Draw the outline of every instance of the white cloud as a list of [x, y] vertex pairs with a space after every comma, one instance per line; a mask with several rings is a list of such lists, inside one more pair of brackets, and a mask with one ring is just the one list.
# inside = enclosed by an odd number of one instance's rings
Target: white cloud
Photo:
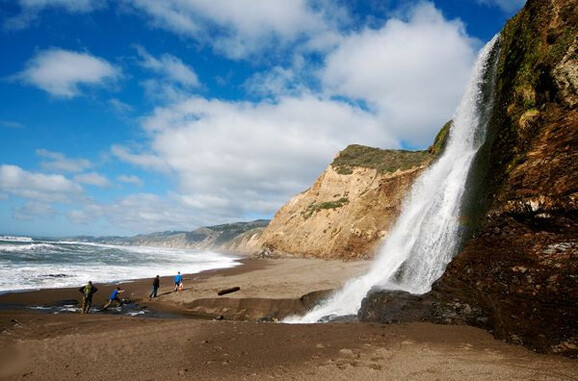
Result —
[[39, 52], [27, 62], [25, 70], [18, 74], [16, 78], [27, 84], [37, 87], [56, 97], [71, 98], [80, 95], [82, 87], [95, 86], [103, 86], [108, 82], [117, 79], [120, 75], [120, 70], [101, 58], [88, 54], [53, 48]]
[[199, 88], [201, 84], [196, 73], [181, 60], [173, 55], [168, 54], [164, 54], [157, 58], [148, 53], [142, 46], [136, 46], [137, 52], [141, 58], [140, 65], [158, 76], [141, 82], [148, 97], [155, 100], [161, 101], [162, 103], [173, 102], [186, 98], [193, 89]]
[[51, 7], [60, 7], [72, 13], [86, 13], [94, 10], [104, 6], [105, 1], [101, 0], [20, 0], [19, 2], [21, 7], [29, 9], [33, 8], [37, 9]]
[[85, 184], [101, 187], [109, 187], [111, 184], [110, 180], [105, 176], [94, 172], [85, 173], [74, 176], [74, 181]]
[[154, 194], [146, 193], [139, 193], [126, 196], [110, 204], [100, 204], [90, 203], [67, 213], [68, 220], [78, 224], [92, 224], [103, 218], [108, 223], [127, 231], [132, 231], [136, 233], [152, 232], [162, 230], [189, 230], [193, 226], [199, 226], [199, 222], [194, 215], [177, 200], [171, 197], [164, 198]]
[[139, 63], [144, 67], [162, 75], [164, 77], [174, 82], [190, 87], [196, 87], [200, 85], [199, 80], [195, 72], [178, 58], [169, 54], [164, 54], [157, 58], [148, 53], [145, 49], [140, 46], [136, 48], [138, 53], [143, 60]]
[[5, 21], [4, 26], [7, 29], [23, 29], [29, 26], [33, 21], [37, 19], [40, 12], [47, 8], [59, 8], [71, 13], [88, 13], [106, 6], [106, 0], [19, 0], [18, 2], [22, 12], [16, 16], [9, 18]]
[[309, 91], [307, 87], [298, 76], [293, 69], [289, 69], [277, 66], [266, 72], [257, 73], [252, 76], [245, 82], [244, 87], [246, 90], [257, 95], [266, 96], [264, 97], [271, 96], [274, 98], [281, 96], [296, 96], [305, 93]]
[[52, 216], [58, 214], [57, 210], [49, 204], [41, 202], [31, 201], [21, 206], [14, 209], [12, 215], [15, 219], [20, 220], [31, 220], [39, 217], [43, 217]]
[[141, 178], [135, 175], [126, 175], [122, 174], [124, 175], [118, 175], [117, 180], [123, 183], [129, 184], [133, 184], [137, 186], [142, 186], [144, 183]]
[[509, 14], [513, 14], [523, 7], [527, 0], [478, 0], [479, 3], [484, 4], [491, 6], [497, 6], [505, 12]]
[[22, 129], [26, 127], [22, 124], [22, 123], [14, 121], [6, 120], [0, 120], [0, 126], [1, 128], [10, 129]]
[[198, 222], [189, 210], [184, 209], [180, 204], [173, 202], [169, 199], [159, 197], [158, 195], [142, 193], [130, 195], [120, 200], [107, 208], [107, 217], [113, 224], [127, 228], [131, 228], [137, 231], [143, 231], [147, 232], [156, 231], [167, 229], [181, 229], [185, 227], [196, 226]]
[[26, 171], [17, 166], [11, 165], [0, 165], [0, 191], [2, 191], [16, 196], [35, 200], [51, 202], [70, 202], [72, 198], [80, 196], [83, 192], [82, 187], [61, 175], [48, 175]]
[[293, 194], [308, 187], [338, 151], [351, 143], [396, 147], [397, 143], [378, 123], [373, 115], [343, 102], [336, 102], [309, 96], [298, 98], [281, 98], [278, 103], [233, 103], [195, 98], [167, 107], [157, 109], [154, 115], [145, 121], [144, 128], [152, 134], [151, 151], [141, 155], [121, 146], [113, 147], [113, 154], [123, 160], [148, 168], [176, 174], [179, 181], [179, 194], [175, 196], [183, 203], [205, 216], [221, 214], [241, 218], [248, 212], [272, 213]]
[[116, 98], [111, 98], [108, 102], [111, 107], [119, 114], [121, 115], [125, 115], [130, 113], [133, 111], [133, 107], [128, 104], [127, 104]]
[[45, 149], [37, 149], [36, 152], [37, 155], [44, 158], [50, 159], [50, 161], [42, 161], [41, 166], [46, 169], [58, 171], [69, 172], [81, 172], [88, 168], [92, 167], [92, 164], [86, 159], [73, 159], [67, 158], [64, 154], [57, 152], [50, 151]]
[[328, 93], [364, 101], [377, 112], [387, 129], [400, 139], [415, 145], [427, 146], [441, 125], [451, 118], [462, 92], [475, 57], [474, 42], [467, 36], [461, 23], [457, 21], [447, 21], [431, 3], [422, 3], [413, 9], [408, 20], [391, 19], [379, 30], [367, 29], [345, 38], [338, 48], [326, 57], [326, 65], [319, 74]]
[[135, 8], [147, 14], [154, 25], [194, 39], [202, 43], [211, 44], [217, 52], [234, 59], [243, 58], [268, 49], [284, 47], [301, 39], [315, 37], [321, 41], [325, 35], [332, 33], [333, 25], [346, 14], [335, 4], [318, 11], [308, 0], [238, 0], [234, 1], [224, 0], [205, 1], [201, 0], [135, 0], [128, 3]]
[[79, 209], [75, 209], [70, 211], [66, 213], [67, 218], [74, 223], [84, 225], [90, 224], [95, 222], [102, 217], [104, 213], [104, 209], [101, 205], [93, 204], [88, 204]]
[[126, 162], [147, 168], [162, 171], [166, 169], [167, 167], [163, 160], [154, 154], [137, 152], [137, 153], [132, 152], [129, 148], [121, 145], [113, 145], [111, 148], [111, 153], [116, 157]]

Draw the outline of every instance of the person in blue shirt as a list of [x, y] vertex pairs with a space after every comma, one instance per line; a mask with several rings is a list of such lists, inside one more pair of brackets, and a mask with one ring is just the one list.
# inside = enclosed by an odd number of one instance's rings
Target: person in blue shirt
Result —
[[115, 302], [119, 305], [117, 306], [122, 306], [122, 302], [118, 295], [123, 292], [125, 291], [120, 288], [121, 287], [116, 287], [111, 294], [109, 298], [109, 301], [104, 305], [103, 310], [105, 310], [114, 302]]
[[182, 291], [183, 286], [182, 281], [182, 276], [180, 272], [178, 272], [178, 273], [174, 278], [174, 291]]

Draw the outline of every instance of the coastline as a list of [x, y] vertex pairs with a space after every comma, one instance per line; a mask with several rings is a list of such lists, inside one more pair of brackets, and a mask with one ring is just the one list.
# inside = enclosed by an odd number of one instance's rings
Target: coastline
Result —
[[[161, 278], [160, 298], [148, 301], [152, 279], [135, 280], [121, 285], [126, 291], [125, 295], [148, 309], [170, 313], [170, 317], [144, 318], [119, 314], [39, 313], [23, 308], [4, 308], [11, 305], [47, 305], [71, 298], [81, 300], [77, 288], [43, 290], [0, 295], [0, 329], [0, 379], [60, 379], [80, 376], [84, 379], [105, 379], [114, 374], [114, 379], [164, 379], [180, 377], [216, 380], [277, 378], [303, 380], [326, 379], [488, 379], [573, 379], [578, 371], [578, 361], [556, 356], [539, 355], [519, 346], [513, 346], [492, 338], [488, 332], [468, 326], [444, 326], [427, 323], [393, 324], [389, 325], [365, 323], [283, 324], [255, 322], [263, 310], [271, 312], [271, 308], [295, 308], [286, 300], [301, 300], [300, 294], [335, 288], [367, 268], [369, 262], [348, 262], [307, 259], [242, 259], [243, 265], [231, 268], [184, 275], [184, 292], [172, 292], [172, 277]], [[92, 304], [101, 307], [114, 285], [96, 285], [100, 288]], [[241, 286], [239, 291], [219, 297], [217, 291], [232, 285]], [[220, 314], [212, 319], [193, 319], [201, 307], [205, 308], [205, 318], [211, 313]]]
[[[50, 288], [27, 290], [6, 291], [0, 294], [0, 310], [7, 309], [2, 305], [14, 305], [22, 307], [35, 306], [47, 306], [64, 301], [70, 301], [77, 300], [80, 304], [82, 297], [78, 290], [84, 284], [80, 284], [76, 287]], [[130, 299], [136, 302], [141, 302], [147, 299], [151, 289], [154, 274], [151, 278], [141, 278], [109, 283], [94, 283], [98, 290], [93, 299], [93, 306], [101, 306], [105, 304], [114, 287], [119, 286], [126, 291], [122, 294], [122, 298]], [[196, 278], [200, 278], [213, 275], [217, 272], [221, 273], [225, 276], [236, 273], [240, 271], [244, 272], [259, 267], [257, 260], [246, 258], [242, 258], [238, 261], [240, 265], [231, 268], [206, 270], [198, 273], [188, 274], [183, 274], [184, 282], [190, 281]], [[159, 295], [168, 293], [172, 291], [173, 283], [173, 276], [164, 276], [160, 278], [161, 280], [161, 286], [159, 289]]]

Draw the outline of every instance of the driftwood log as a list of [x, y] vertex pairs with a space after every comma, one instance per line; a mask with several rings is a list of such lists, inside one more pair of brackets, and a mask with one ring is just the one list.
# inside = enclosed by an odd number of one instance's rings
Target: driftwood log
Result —
[[233, 288], [224, 289], [217, 292], [217, 293], [219, 296], [234, 292], [239, 291], [240, 289], [240, 287], [231, 287]]

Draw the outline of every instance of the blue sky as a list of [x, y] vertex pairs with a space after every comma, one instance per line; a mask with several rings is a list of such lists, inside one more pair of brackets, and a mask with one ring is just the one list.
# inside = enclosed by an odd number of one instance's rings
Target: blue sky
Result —
[[195, 227], [269, 217], [295, 194], [308, 188], [340, 150], [353, 143], [386, 148], [422, 149], [428, 146], [442, 124], [451, 118], [479, 48], [501, 29], [508, 18], [523, 6], [524, 0], [447, 0], [433, 1], [355, 0], [0, 0], [0, 234], [56, 236], [75, 235], [123, 235], [166, 230], [191, 230]]

